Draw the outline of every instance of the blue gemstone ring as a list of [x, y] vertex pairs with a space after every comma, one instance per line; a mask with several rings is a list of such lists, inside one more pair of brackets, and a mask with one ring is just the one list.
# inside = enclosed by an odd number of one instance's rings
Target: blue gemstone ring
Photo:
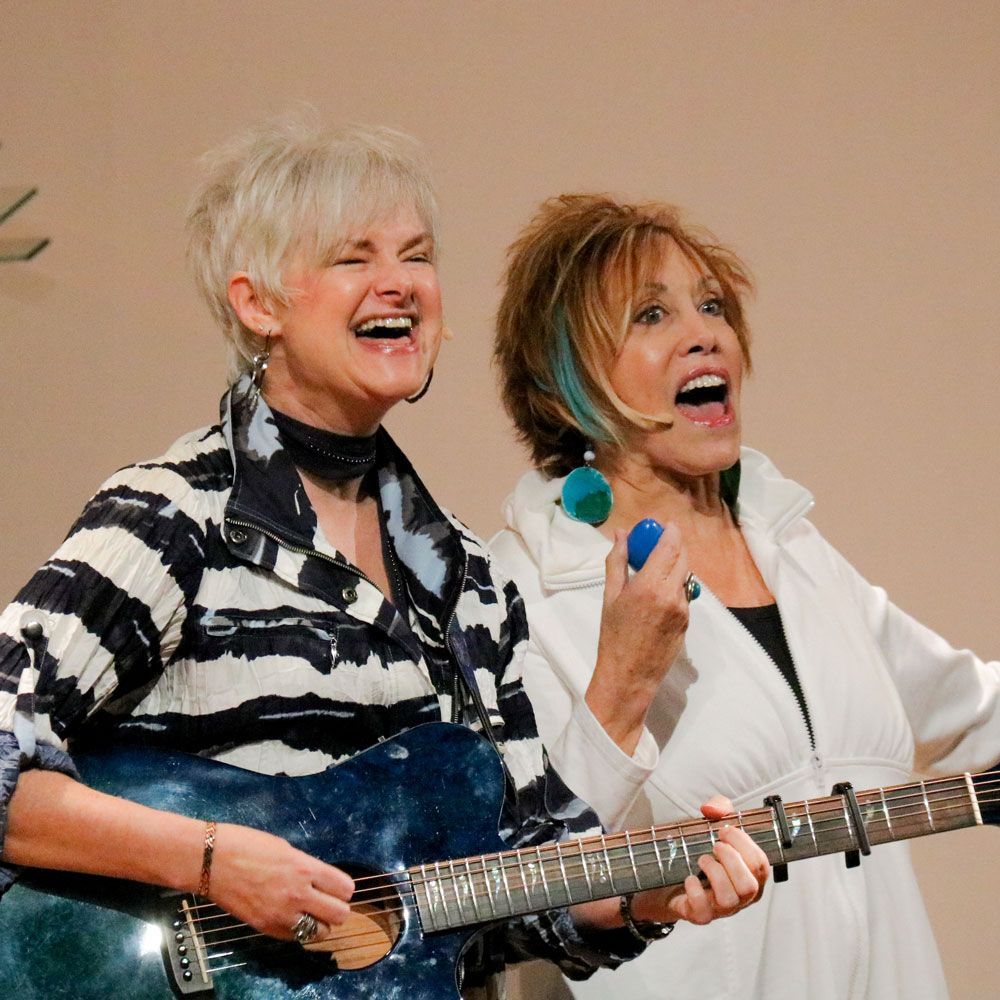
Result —
[[685, 580], [683, 589], [685, 596], [689, 603], [699, 597], [702, 590], [702, 586], [693, 573], [689, 572]]

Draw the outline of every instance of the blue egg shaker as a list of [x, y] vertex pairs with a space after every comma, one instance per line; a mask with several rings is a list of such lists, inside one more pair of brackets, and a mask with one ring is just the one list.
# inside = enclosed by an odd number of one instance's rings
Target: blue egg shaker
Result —
[[627, 539], [628, 563], [636, 571], [640, 570], [657, 543], [664, 530], [663, 526], [656, 520], [652, 518], [644, 518], [635, 525], [630, 532]]

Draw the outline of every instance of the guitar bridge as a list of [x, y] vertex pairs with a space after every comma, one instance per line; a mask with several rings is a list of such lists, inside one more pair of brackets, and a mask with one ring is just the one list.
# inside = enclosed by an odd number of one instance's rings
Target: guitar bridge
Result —
[[171, 907], [164, 922], [162, 946], [164, 961], [173, 984], [182, 995], [214, 994], [214, 986], [208, 966], [208, 958], [202, 938], [198, 931], [194, 911], [196, 905], [194, 896], [168, 894], [168, 898], [178, 901], [176, 907]]

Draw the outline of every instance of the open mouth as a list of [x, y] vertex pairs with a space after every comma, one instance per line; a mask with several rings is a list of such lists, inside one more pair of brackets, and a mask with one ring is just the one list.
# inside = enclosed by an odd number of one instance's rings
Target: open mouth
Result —
[[412, 342], [412, 335], [415, 322], [412, 316], [385, 316], [383, 317], [374, 317], [358, 325], [354, 331], [356, 336], [361, 339], [384, 342]]
[[695, 423], [708, 426], [717, 426], [728, 422], [731, 415], [729, 404], [729, 387], [726, 378], [717, 374], [702, 374], [690, 379], [682, 385], [675, 398], [675, 407], [684, 417]]

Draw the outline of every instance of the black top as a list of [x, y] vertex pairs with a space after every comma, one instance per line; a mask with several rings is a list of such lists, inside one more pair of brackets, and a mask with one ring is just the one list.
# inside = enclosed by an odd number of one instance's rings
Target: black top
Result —
[[776, 665], [791, 688], [795, 696], [807, 727], [811, 744], [815, 746], [811, 722], [805, 700], [784, 631], [777, 603], [764, 606], [754, 607], [732, 607], [728, 609], [753, 636]]

